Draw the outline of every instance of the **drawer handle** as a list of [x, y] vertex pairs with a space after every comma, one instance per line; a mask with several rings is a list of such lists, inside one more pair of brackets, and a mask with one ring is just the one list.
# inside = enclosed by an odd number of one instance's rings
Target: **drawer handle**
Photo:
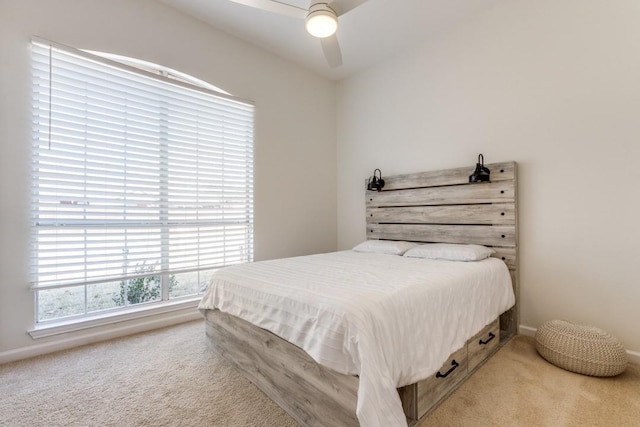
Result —
[[446, 372], [447, 373], [441, 374], [439, 370], [436, 374], [436, 378], [445, 378], [455, 370], [459, 365], [454, 359], [451, 363], [452, 367]]
[[486, 341], [480, 340], [479, 339], [479, 344], [481, 345], [485, 345], [487, 344], [495, 338], [495, 334], [494, 334], [491, 332], [489, 332], [488, 339]]

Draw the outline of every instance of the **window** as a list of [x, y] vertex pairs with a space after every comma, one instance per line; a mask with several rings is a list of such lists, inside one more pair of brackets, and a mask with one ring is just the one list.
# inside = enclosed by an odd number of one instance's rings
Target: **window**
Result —
[[224, 266], [253, 261], [253, 104], [216, 91], [169, 77], [166, 72], [152, 73], [81, 51], [40, 40], [32, 42], [33, 74], [32, 234], [31, 279], [36, 296], [37, 322], [86, 317], [107, 311], [119, 311], [138, 304], [157, 304], [181, 298], [193, 297], [204, 290], [213, 271]]

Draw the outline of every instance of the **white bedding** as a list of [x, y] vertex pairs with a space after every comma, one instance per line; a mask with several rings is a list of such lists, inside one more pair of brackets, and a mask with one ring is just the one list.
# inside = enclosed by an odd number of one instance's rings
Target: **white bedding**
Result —
[[343, 251], [332, 253], [259, 262], [225, 268], [216, 272], [210, 285], [199, 306], [201, 310], [217, 308], [270, 331], [302, 348], [316, 361], [343, 374], [359, 374], [357, 416], [361, 426], [406, 426], [406, 420], [396, 388], [429, 377], [443, 364], [452, 352], [462, 347], [467, 340], [500, 314], [511, 307], [515, 301], [509, 272], [504, 262], [494, 258], [473, 262], [457, 262], [409, 258], [399, 256]]

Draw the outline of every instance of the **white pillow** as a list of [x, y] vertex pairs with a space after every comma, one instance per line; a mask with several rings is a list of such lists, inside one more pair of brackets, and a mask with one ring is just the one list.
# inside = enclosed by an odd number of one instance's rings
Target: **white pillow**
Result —
[[367, 240], [353, 247], [353, 251], [359, 252], [384, 254], [395, 255], [402, 255], [410, 249], [417, 245], [414, 243], [403, 241], [375, 240]]
[[435, 259], [439, 260], [462, 261], [475, 261], [482, 260], [492, 255], [495, 251], [492, 249], [484, 246], [471, 244], [456, 244], [435, 243], [429, 244], [418, 245], [408, 251], [403, 255], [406, 257]]

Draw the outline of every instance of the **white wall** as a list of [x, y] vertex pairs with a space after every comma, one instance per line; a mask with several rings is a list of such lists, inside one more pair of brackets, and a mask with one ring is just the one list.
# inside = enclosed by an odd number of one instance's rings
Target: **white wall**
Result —
[[[182, 71], [207, 81], [235, 95], [255, 101], [256, 108], [255, 159], [255, 256], [256, 260], [329, 251], [336, 249], [336, 193], [335, 84], [222, 33], [153, 0], [0, 0], [0, 360], [21, 353], [37, 344], [41, 348], [57, 348], [93, 340], [90, 335], [78, 333], [35, 342], [25, 332], [33, 326], [34, 304], [28, 281], [29, 193], [31, 113], [29, 40], [33, 34], [67, 45], [139, 58]], [[177, 320], [171, 317], [161, 317], [93, 331], [111, 336], [128, 331], [149, 328]], [[308, 183], [321, 176], [325, 185], [309, 187]]]
[[504, 2], [413, 50], [345, 81], [338, 86], [338, 249], [348, 248], [365, 238], [363, 182], [377, 166], [386, 174], [407, 173], [468, 165], [471, 173], [478, 153], [483, 152], [487, 162], [516, 160], [519, 165], [521, 300], [521, 325], [535, 328], [547, 319], [560, 318], [596, 325], [618, 336], [629, 350], [640, 352], [640, 274], [636, 264], [640, 248], [640, 180], [640, 2], [633, 0], [516, 0]]

